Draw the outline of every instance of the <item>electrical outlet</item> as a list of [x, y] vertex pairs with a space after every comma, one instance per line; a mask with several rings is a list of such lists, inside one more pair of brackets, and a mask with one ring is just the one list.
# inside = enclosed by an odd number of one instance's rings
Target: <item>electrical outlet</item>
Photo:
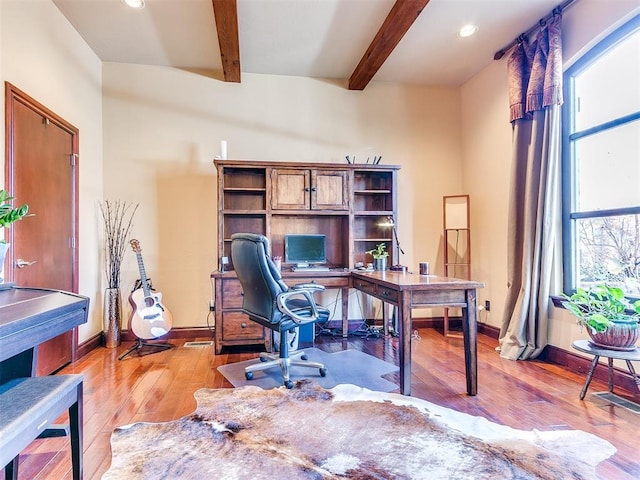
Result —
[[485, 303], [484, 308], [486, 311], [490, 311], [490, 302], [489, 300], [485, 300]]
[[210, 300], [209, 303], [209, 311], [213, 312], [215, 309], [215, 302], [214, 300]]

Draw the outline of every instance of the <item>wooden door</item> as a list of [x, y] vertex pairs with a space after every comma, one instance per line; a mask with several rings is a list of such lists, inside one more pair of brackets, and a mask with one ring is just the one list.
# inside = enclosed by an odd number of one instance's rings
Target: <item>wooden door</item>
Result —
[[[15, 223], [10, 229], [9, 241], [11, 245], [8, 266], [8, 278], [18, 286], [56, 289], [78, 293], [77, 248], [77, 162], [78, 130], [55, 114], [7, 82], [6, 87], [7, 130], [6, 175], [7, 189], [12, 193], [18, 203], [27, 203], [32, 216]], [[37, 375], [48, 374], [73, 360], [78, 335], [74, 329], [39, 346], [36, 371]]]
[[311, 182], [311, 208], [314, 210], [348, 210], [349, 204], [348, 198], [349, 193], [348, 186], [348, 172], [336, 170], [313, 170]]
[[311, 189], [310, 176], [310, 171], [303, 169], [274, 169], [272, 172], [272, 208], [283, 210], [306, 210], [310, 209], [310, 193]]

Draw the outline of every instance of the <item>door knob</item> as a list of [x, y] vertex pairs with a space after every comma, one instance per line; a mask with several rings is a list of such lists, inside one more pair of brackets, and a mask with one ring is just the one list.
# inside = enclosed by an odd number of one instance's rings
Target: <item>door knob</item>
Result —
[[34, 264], [38, 262], [36, 261], [28, 261], [21, 259], [17, 259], [15, 263], [15, 266], [20, 269]]

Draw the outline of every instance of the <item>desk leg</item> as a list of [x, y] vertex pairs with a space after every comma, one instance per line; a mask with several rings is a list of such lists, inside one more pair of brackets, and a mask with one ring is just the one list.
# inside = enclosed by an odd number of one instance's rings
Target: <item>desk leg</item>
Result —
[[593, 360], [584, 385], [580, 395], [580, 400], [583, 400], [585, 396], [595, 370], [599, 360], [599, 355], [595, 355]]
[[398, 308], [398, 333], [400, 338], [399, 347], [400, 390], [403, 395], [411, 396], [411, 343], [412, 333], [411, 302], [411, 291], [405, 290], [400, 293]]
[[388, 315], [387, 304], [383, 301], [381, 304], [382, 315], [383, 329], [383, 333], [385, 337], [389, 335], [389, 320]]
[[468, 395], [473, 396], [477, 395], [477, 321], [476, 298], [476, 289], [469, 289], [465, 292], [467, 308], [463, 308], [463, 316], [462, 321], [465, 358], [465, 366], [467, 389]]
[[341, 289], [342, 313], [342, 337], [347, 339], [348, 333], [348, 315], [349, 307], [348, 309], [349, 303], [349, 289], [350, 288], [346, 287]]

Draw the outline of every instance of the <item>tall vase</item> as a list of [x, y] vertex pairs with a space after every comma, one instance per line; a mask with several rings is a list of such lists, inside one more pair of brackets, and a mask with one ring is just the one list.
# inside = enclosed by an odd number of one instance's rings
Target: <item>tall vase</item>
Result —
[[106, 288], [104, 298], [103, 323], [104, 342], [106, 348], [115, 348], [119, 346], [121, 342], [121, 322], [122, 314], [120, 288]]

